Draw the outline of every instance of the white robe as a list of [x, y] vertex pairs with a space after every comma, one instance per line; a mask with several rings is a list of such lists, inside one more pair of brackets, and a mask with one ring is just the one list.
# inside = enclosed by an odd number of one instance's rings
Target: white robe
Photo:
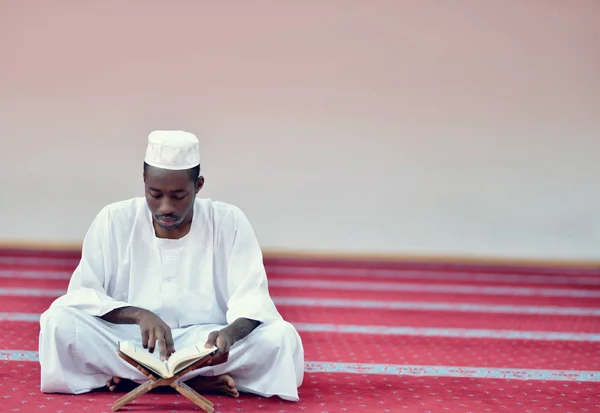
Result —
[[117, 376], [140, 382], [145, 380], [144, 375], [117, 357], [116, 346], [118, 340], [132, 340], [142, 343], [138, 325], [115, 325], [98, 318], [116, 308], [130, 306], [145, 308], [157, 314], [171, 327], [176, 348], [194, 344], [204, 344], [210, 331], [221, 328], [241, 317], [257, 320], [263, 323], [247, 337], [232, 347], [228, 361], [222, 365], [204, 368], [188, 374], [185, 379], [198, 375], [231, 374], [240, 390], [254, 393], [267, 397], [275, 395], [287, 400], [298, 401], [297, 388], [301, 385], [304, 371], [304, 354], [301, 340], [293, 326], [282, 319], [269, 295], [266, 276], [260, 248], [250, 223], [239, 208], [225, 203], [196, 198], [190, 233], [178, 240], [156, 238], [151, 215], [144, 198], [134, 198], [105, 206], [94, 219], [84, 239], [81, 260], [73, 274], [66, 294], [58, 298], [42, 316], [40, 338], [41, 390], [45, 392], [80, 394], [103, 386], [110, 377]]

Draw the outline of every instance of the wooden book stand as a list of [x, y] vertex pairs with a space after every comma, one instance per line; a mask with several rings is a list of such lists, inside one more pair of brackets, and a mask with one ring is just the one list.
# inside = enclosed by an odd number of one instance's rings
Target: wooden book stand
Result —
[[180, 380], [181, 377], [190, 372], [206, 365], [212, 359], [211, 355], [206, 357], [189, 366], [172, 377], [165, 379], [157, 376], [148, 370], [137, 362], [118, 350], [117, 351], [119, 356], [132, 365], [149, 378], [148, 381], [140, 385], [116, 401], [112, 407], [112, 411], [116, 411], [126, 405], [153, 389], [160, 386], [170, 386], [202, 409], [207, 413], [214, 413], [214, 404], [209, 400], [199, 394], [193, 389]]

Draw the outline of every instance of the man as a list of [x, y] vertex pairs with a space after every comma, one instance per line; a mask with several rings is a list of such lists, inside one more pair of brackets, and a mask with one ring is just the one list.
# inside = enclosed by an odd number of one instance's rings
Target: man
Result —
[[128, 380], [138, 384], [148, 378], [117, 356], [116, 347], [118, 341], [133, 340], [165, 360], [178, 349], [197, 344], [218, 347], [217, 360], [212, 365], [187, 374], [183, 381], [201, 393], [223, 392], [237, 398], [238, 390], [268, 397], [276, 395], [285, 400], [296, 401], [303, 378], [304, 353], [300, 337], [292, 325], [282, 319], [269, 295], [261, 251], [250, 223], [240, 209], [228, 204], [195, 197], [205, 184], [201, 175], [197, 138], [192, 134], [180, 131], [156, 131], [149, 134], [144, 165], [145, 196], [114, 203], [103, 208], [93, 221], [84, 239], [81, 260], [73, 274], [66, 294], [58, 298], [42, 316], [39, 346], [42, 392], [80, 394], [106, 386], [113, 392]]

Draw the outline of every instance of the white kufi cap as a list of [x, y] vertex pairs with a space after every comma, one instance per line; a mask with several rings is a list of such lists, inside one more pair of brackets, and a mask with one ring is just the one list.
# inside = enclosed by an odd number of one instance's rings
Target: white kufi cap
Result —
[[199, 142], [197, 138], [194, 134], [183, 131], [152, 131], [148, 137], [148, 144], [145, 157], [145, 162], [152, 166], [164, 169], [175, 170], [183, 170], [192, 168], [200, 164], [199, 153]]

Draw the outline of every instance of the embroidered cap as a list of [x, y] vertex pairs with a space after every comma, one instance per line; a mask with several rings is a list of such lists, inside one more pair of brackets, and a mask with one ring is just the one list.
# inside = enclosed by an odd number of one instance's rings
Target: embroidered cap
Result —
[[173, 170], [183, 170], [192, 168], [200, 164], [199, 153], [199, 142], [197, 138], [194, 134], [183, 131], [152, 131], [148, 137], [148, 143], [145, 156], [145, 162], [150, 165], [159, 168]]

